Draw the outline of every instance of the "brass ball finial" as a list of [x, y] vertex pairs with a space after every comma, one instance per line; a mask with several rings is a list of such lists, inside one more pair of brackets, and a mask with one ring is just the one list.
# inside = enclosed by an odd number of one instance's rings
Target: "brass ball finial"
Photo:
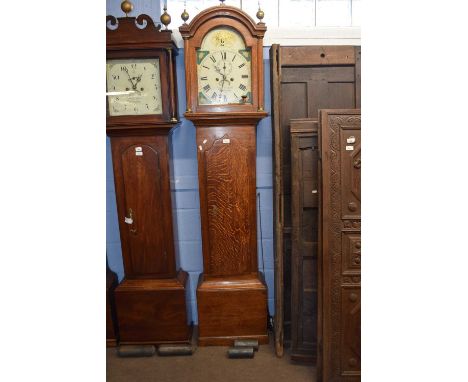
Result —
[[121, 9], [126, 15], [128, 18], [128, 13], [132, 12], [133, 8], [133, 4], [129, 1], [128, 0], [124, 0], [121, 4]]
[[259, 20], [259, 23], [262, 23], [262, 19], [264, 18], [264, 12], [260, 7], [259, 5], [259, 8], [256, 14], [256, 16]]
[[182, 14], [181, 13], [181, 17], [184, 22], [185, 25], [187, 23], [185, 22], [189, 19], [189, 15], [185, 8], [184, 9], [184, 10]]
[[161, 23], [165, 26], [166, 30], [169, 28], [167, 27], [170, 23], [171, 21], [171, 17], [167, 12], [167, 5], [165, 4], [163, 9], [164, 11], [160, 18]]

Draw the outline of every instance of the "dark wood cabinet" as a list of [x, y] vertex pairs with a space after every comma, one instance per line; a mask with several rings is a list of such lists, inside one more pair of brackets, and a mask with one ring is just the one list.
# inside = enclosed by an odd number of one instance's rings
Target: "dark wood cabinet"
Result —
[[318, 119], [294, 119], [290, 121], [291, 145], [292, 193], [292, 241], [291, 276], [291, 360], [311, 363], [316, 361], [317, 351], [317, 287], [319, 239], [319, 190], [320, 186], [318, 144]]
[[318, 371], [319, 381], [360, 381], [361, 369], [361, 130], [361, 118], [359, 110], [323, 110], [320, 114], [321, 134], [320, 151], [321, 149], [323, 200], [321, 212], [322, 218], [322, 227], [321, 234], [323, 246], [320, 271], [321, 284], [319, 310], [319, 352]]
[[270, 48], [273, 131], [274, 173], [274, 233], [275, 267], [275, 343], [277, 356], [283, 355], [283, 342], [289, 346], [291, 339], [291, 332], [298, 328], [292, 328], [291, 293], [291, 285], [293, 278], [291, 274], [292, 223], [291, 184], [291, 147], [289, 127], [290, 119], [307, 118], [318, 118], [318, 109], [353, 108], [360, 107], [360, 47], [348, 46], [301, 46], [289, 47], [275, 44]]
[[108, 17], [107, 38], [107, 87], [108, 97], [107, 134], [110, 138], [121, 243], [125, 277], [115, 290], [115, 299], [121, 344], [151, 344], [180, 342], [185, 343], [190, 340], [190, 328], [187, 323], [186, 300], [187, 273], [176, 269], [169, 172], [168, 134], [177, 126], [175, 59], [177, 49], [172, 39], [170, 30], [161, 30], [146, 14], [135, 17], [118, 18]]

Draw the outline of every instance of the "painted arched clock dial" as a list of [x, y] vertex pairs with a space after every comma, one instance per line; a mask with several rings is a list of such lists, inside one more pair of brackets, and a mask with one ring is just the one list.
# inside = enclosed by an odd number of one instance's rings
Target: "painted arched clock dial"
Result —
[[244, 41], [240, 34], [230, 28], [223, 27], [211, 30], [204, 38], [201, 47], [197, 52], [198, 101], [198, 105], [214, 105], [248, 103], [252, 103], [251, 80], [251, 51], [245, 47]]

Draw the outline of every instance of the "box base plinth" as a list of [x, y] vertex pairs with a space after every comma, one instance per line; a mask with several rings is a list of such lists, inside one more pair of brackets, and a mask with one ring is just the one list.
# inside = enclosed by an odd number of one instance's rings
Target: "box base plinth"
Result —
[[120, 338], [119, 343], [123, 345], [140, 344], [151, 344], [190, 343], [191, 339], [192, 329], [187, 323], [185, 288], [187, 280], [187, 272], [180, 271], [176, 278], [166, 279], [124, 279], [115, 291], [115, 296]]
[[267, 291], [265, 282], [256, 275], [222, 278], [206, 278], [201, 274], [197, 291], [199, 330], [199, 336], [198, 340], [199, 346], [222, 345], [232, 346], [236, 339], [250, 339], [257, 340], [262, 344], [267, 344], [269, 340], [267, 332]]

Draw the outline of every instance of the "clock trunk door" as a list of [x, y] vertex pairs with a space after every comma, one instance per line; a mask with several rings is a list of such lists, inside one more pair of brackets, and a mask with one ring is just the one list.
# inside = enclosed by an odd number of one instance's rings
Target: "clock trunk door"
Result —
[[214, 136], [209, 127], [197, 128], [197, 138], [202, 148], [199, 152], [199, 167], [201, 195], [201, 204], [203, 224], [203, 240], [204, 252], [209, 255], [204, 258], [204, 271], [211, 276], [231, 276], [251, 273], [257, 270], [256, 230], [255, 167], [255, 129], [251, 127], [220, 127], [214, 128]]
[[134, 138], [113, 138], [115, 183], [118, 189], [119, 224], [121, 232], [123, 255], [127, 277], [150, 277], [156, 275], [160, 277], [171, 277], [175, 271], [171, 216], [171, 202], [166, 196], [170, 195], [168, 173], [162, 169], [168, 166], [165, 145], [165, 137], [157, 136]]

